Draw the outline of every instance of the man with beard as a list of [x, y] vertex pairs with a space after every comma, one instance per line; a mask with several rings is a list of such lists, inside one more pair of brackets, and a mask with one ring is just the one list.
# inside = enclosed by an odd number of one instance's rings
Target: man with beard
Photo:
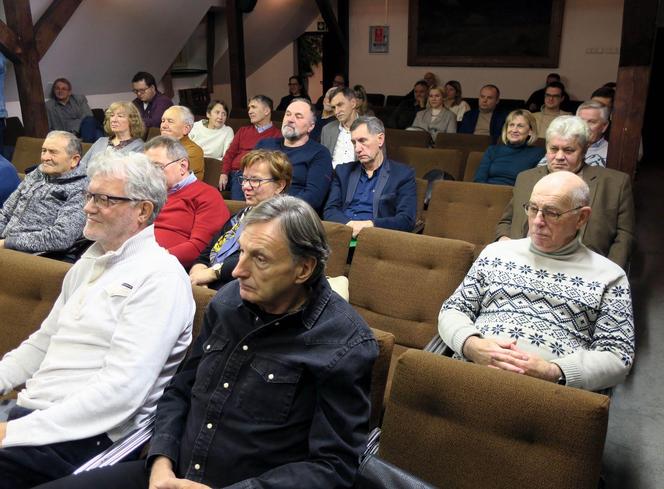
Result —
[[286, 110], [282, 125], [282, 132], [283, 138], [265, 139], [258, 142], [256, 149], [279, 150], [286, 154], [293, 167], [293, 177], [288, 193], [309, 203], [317, 212], [321, 212], [330, 187], [332, 176], [332, 159], [329, 151], [326, 147], [310, 138], [310, 134], [315, 124], [315, 109], [309, 100], [298, 98], [292, 101]]

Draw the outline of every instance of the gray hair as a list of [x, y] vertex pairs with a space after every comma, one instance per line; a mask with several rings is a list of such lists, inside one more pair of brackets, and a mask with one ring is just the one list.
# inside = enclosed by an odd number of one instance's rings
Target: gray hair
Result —
[[585, 109], [595, 109], [599, 111], [601, 120], [605, 123], [609, 122], [610, 111], [607, 106], [599, 102], [593, 100], [589, 100], [584, 102], [577, 107], [576, 115], [579, 116], [580, 112]]
[[87, 174], [90, 179], [98, 176], [124, 180], [124, 191], [126, 196], [132, 199], [152, 202], [154, 209], [147, 223], [148, 225], [153, 223], [166, 201], [167, 195], [167, 188], [166, 179], [163, 171], [152, 164], [144, 154], [133, 152], [122, 154], [112, 151], [104, 151], [94, 156], [88, 165]]
[[174, 105], [168, 108], [176, 109], [178, 111], [183, 122], [191, 127], [193, 127], [195, 120], [194, 115], [188, 107], [180, 105]]
[[382, 121], [376, 117], [372, 116], [359, 116], [351, 125], [350, 130], [351, 132], [357, 129], [361, 125], [365, 124], [369, 133], [373, 135], [377, 135], [385, 132], [385, 128]]
[[319, 217], [310, 205], [301, 199], [291, 196], [284, 195], [274, 197], [259, 204], [250, 211], [244, 219], [244, 225], [248, 226], [252, 224], [267, 222], [278, 219], [283, 233], [286, 238], [291, 255], [294, 260], [304, 259], [312, 257], [316, 260], [316, 265], [312, 274], [307, 281], [307, 285], [313, 283], [323, 276], [330, 251], [324, 229]]
[[173, 137], [160, 135], [161, 136], [155, 136], [145, 143], [144, 147], [144, 151], [156, 148], [160, 148], [162, 147], [166, 149], [167, 156], [170, 160], [189, 159], [187, 151], [181, 143]]
[[69, 132], [60, 130], [54, 130], [47, 133], [46, 139], [53, 137], [62, 137], [67, 139], [67, 144], [65, 150], [68, 156], [72, 157], [76, 155], [82, 156], [82, 144], [80, 139], [75, 135]]
[[566, 140], [570, 140], [574, 139], [582, 148], [586, 149], [590, 138], [590, 131], [585, 121], [577, 116], [566, 115], [560, 116], [554, 119], [549, 126], [546, 132], [546, 140], [547, 146], [552, 138], [557, 137]]
[[585, 181], [582, 181], [581, 184], [575, 186], [571, 190], [568, 196], [570, 200], [572, 208], [581, 207], [590, 205], [590, 191], [588, 186]]

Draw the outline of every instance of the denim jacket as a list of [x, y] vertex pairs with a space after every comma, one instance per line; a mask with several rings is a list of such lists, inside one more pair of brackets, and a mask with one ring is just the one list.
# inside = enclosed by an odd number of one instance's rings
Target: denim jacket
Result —
[[191, 353], [160, 400], [148, 461], [160, 454], [172, 459], [177, 476], [217, 487], [248, 488], [337, 488], [352, 487], [360, 455], [366, 442], [370, 404], [371, 369], [379, 351], [370, 329], [350, 305], [330, 289], [327, 279], [323, 278], [313, 285], [307, 305], [301, 311], [277, 317], [265, 314], [252, 304], [241, 300], [237, 281], [229, 283], [214, 298], [206, 311], [202, 330], [192, 347]]

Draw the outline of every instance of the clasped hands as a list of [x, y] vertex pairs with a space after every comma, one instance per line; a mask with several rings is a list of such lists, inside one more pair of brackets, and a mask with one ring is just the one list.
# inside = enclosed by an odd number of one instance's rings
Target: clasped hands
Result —
[[463, 356], [476, 363], [490, 367], [530, 376], [556, 383], [562, 374], [560, 367], [554, 363], [544, 360], [536, 354], [519, 350], [516, 341], [482, 338], [475, 336], [469, 336], [463, 346]]

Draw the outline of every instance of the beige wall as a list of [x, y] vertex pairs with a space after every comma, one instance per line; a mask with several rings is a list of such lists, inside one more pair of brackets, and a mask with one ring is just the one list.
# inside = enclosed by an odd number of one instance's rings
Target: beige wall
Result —
[[[493, 83], [499, 86], [504, 98], [527, 98], [532, 91], [542, 86], [547, 73], [556, 71], [560, 73], [572, 98], [585, 99], [596, 88], [609, 81], [615, 81], [617, 73], [622, 20], [623, 0], [566, 0], [559, 67], [555, 69], [545, 68], [513, 68], [415, 67], [407, 66], [408, 0], [388, 0], [387, 23], [390, 27], [390, 52], [386, 54], [368, 54], [369, 25], [383, 25], [386, 20], [385, 3], [372, 0], [354, 0], [350, 5], [350, 80], [352, 84], [362, 83], [369, 92], [392, 94], [405, 94], [425, 72], [432, 70], [442, 82], [455, 78], [462, 84], [464, 95], [475, 98], [481, 86], [487, 83]], [[603, 54], [589, 54], [586, 50], [602, 48]]]

